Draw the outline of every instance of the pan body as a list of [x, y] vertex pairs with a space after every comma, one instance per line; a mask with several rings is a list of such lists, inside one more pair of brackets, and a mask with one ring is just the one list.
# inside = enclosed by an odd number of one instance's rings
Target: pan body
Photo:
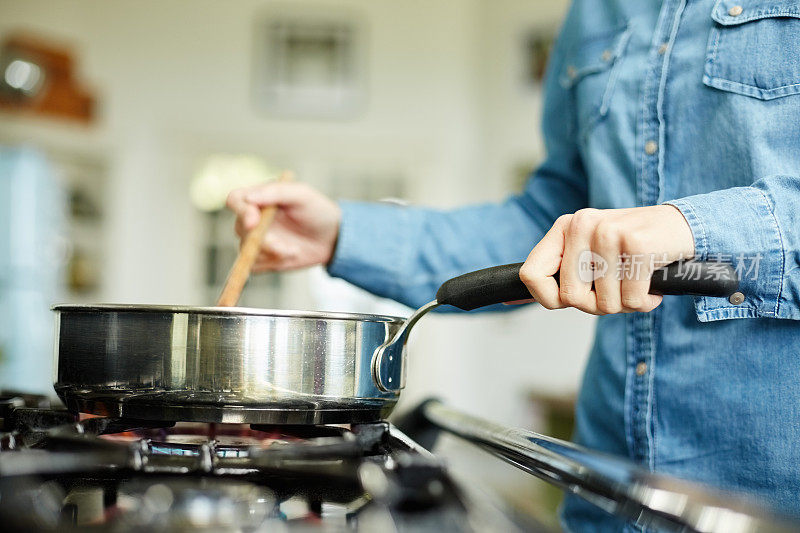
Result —
[[384, 383], [397, 384], [397, 392], [380, 392], [373, 379], [371, 369], [373, 351], [401, 326], [401, 318], [370, 315], [276, 311], [236, 308], [206, 308], [118, 305], [82, 306], [56, 305], [55, 391], [71, 410], [101, 415], [152, 420], [264, 424], [321, 424], [366, 422], [385, 418], [396, 404], [404, 377], [404, 347], [398, 342], [380, 370]]

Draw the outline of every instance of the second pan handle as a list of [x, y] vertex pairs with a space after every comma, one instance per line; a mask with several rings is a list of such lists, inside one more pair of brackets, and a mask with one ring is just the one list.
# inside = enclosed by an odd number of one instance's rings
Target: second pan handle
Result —
[[[530, 293], [519, 277], [520, 269], [523, 263], [514, 263], [471, 272], [448, 280], [441, 285], [436, 296], [436, 301], [441, 305], [450, 305], [466, 311], [486, 306], [510, 301], [531, 299]], [[679, 261], [654, 271], [649, 293], [665, 295], [687, 295], [728, 297], [738, 291], [739, 283], [737, 272], [731, 264], [716, 262]]]

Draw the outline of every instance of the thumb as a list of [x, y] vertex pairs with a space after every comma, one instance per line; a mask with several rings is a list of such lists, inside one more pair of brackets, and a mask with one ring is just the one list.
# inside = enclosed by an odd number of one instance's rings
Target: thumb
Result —
[[249, 202], [240, 212], [241, 225], [244, 232], [249, 232], [257, 226], [262, 216], [261, 211], [257, 206]]

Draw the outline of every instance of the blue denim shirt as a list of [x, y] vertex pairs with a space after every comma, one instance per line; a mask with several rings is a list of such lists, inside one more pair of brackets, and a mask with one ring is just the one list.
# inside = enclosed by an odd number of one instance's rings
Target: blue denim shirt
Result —
[[[477, 205], [449, 211], [344, 202], [339, 241], [330, 272], [374, 292], [416, 307], [432, 299], [440, 282], [465, 271], [523, 259], [559, 215], [586, 207], [615, 208], [670, 203], [682, 211], [692, 230], [697, 258], [730, 258], [742, 266], [744, 302], [737, 306], [722, 298], [667, 297], [654, 312], [600, 317], [577, 406], [577, 443], [633, 459], [649, 469], [755, 495], [778, 510], [800, 517], [800, 146], [800, 2], [793, 0], [575, 0], [550, 59], [543, 126], [548, 157], [532, 176], [523, 193], [498, 204]], [[621, 530], [620, 522], [570, 496], [563, 507], [564, 526], [575, 531]]]

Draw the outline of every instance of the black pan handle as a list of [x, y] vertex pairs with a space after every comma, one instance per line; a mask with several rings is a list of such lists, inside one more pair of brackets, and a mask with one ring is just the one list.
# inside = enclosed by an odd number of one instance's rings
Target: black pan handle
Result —
[[[438, 290], [436, 297], [439, 304], [452, 306], [467, 311], [490, 305], [511, 301], [531, 299], [530, 293], [518, 276], [523, 262], [492, 267], [468, 273], [451, 279], [443, 283]], [[739, 279], [735, 269], [730, 264], [714, 262], [678, 261], [655, 271], [651, 280], [650, 293], [664, 295], [687, 295], [728, 297], [738, 291]]]

